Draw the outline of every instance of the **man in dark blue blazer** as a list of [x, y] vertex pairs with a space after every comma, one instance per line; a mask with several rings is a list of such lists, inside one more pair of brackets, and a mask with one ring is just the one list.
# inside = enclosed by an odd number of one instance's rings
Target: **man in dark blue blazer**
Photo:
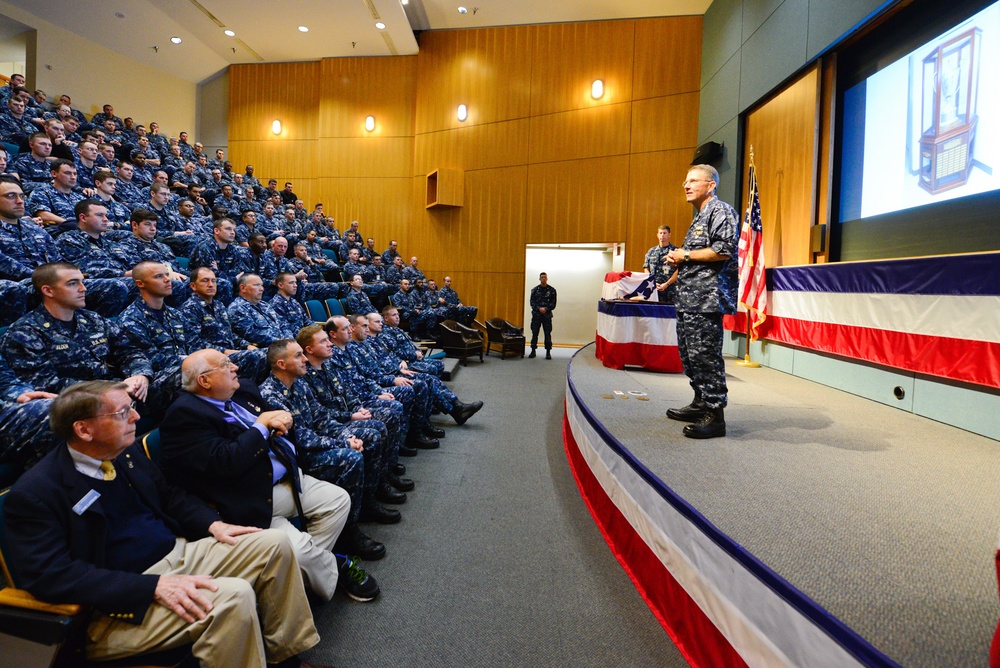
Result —
[[202, 666], [265, 666], [267, 662], [295, 662], [295, 656], [319, 641], [291, 547], [284, 533], [225, 523], [212, 508], [169, 484], [135, 441], [136, 412], [126, 384], [107, 381], [90, 381], [67, 388], [53, 402], [50, 413], [53, 432], [67, 443], [55, 449], [19, 479], [8, 495], [5, 507], [7, 537], [18, 584], [40, 599], [54, 603], [81, 603], [96, 610], [88, 627], [86, 653], [91, 659], [108, 660], [195, 643], [192, 651]]
[[[285, 410], [268, 410], [257, 387], [250, 381], [239, 381], [236, 365], [225, 354], [212, 348], [191, 353], [182, 364], [182, 392], [168, 410], [161, 426], [162, 467], [169, 481], [202, 498], [219, 512], [223, 520], [245, 525], [286, 531], [307, 586], [325, 601], [333, 597], [339, 579], [348, 596], [358, 601], [370, 601], [378, 595], [378, 584], [353, 560], [330, 552], [349, 516], [350, 498], [344, 489], [301, 473], [296, 460], [292, 416]], [[305, 530], [300, 530], [288, 520], [298, 516]]]

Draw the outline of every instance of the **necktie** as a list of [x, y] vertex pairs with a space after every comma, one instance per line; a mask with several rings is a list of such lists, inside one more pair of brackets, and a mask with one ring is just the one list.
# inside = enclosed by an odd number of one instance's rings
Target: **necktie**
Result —
[[[269, 448], [279, 462], [285, 466], [288, 475], [296, 492], [301, 492], [301, 482], [299, 476], [294, 454], [283, 439], [272, 433], [268, 441]], [[238, 412], [234, 410], [234, 406], [232, 401], [225, 401], [225, 410], [233, 415], [248, 428], [252, 428], [250, 424], [240, 416]]]
[[100, 470], [103, 475], [103, 479], [106, 481], [110, 481], [115, 480], [116, 476], [116, 471], [112, 462], [110, 461], [102, 461], [100, 465]]

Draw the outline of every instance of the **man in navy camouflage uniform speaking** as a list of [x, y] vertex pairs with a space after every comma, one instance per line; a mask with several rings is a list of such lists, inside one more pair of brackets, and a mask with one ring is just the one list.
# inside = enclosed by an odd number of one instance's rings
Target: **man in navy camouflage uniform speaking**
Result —
[[678, 269], [676, 300], [678, 347], [685, 372], [695, 393], [693, 402], [684, 408], [667, 410], [668, 418], [694, 423], [684, 427], [684, 435], [691, 438], [712, 438], [726, 435], [724, 408], [727, 404], [727, 390], [722, 349], [723, 337], [722, 316], [736, 312], [738, 216], [732, 206], [720, 201], [715, 195], [719, 173], [710, 165], [695, 165], [690, 168], [683, 184], [687, 201], [695, 206], [696, 213], [681, 248], [670, 251], [668, 261]]

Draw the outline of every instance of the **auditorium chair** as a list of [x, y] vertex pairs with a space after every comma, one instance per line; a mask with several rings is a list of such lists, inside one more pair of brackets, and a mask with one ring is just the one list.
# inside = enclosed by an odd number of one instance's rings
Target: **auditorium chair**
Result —
[[305, 300], [305, 306], [310, 318], [316, 322], [321, 323], [325, 323], [328, 318], [327, 311], [323, 304], [318, 300]]
[[462, 366], [466, 366], [469, 354], [478, 355], [481, 362], [483, 361], [484, 340], [481, 333], [465, 326], [453, 320], [446, 320], [438, 325], [438, 338], [436, 347], [441, 348], [447, 355], [458, 357]]
[[507, 321], [501, 318], [492, 318], [485, 321], [485, 326], [487, 334], [487, 345], [486, 356], [496, 346], [500, 346], [501, 359], [504, 359], [508, 351], [512, 352], [517, 356], [524, 357], [526, 340], [522, 328], [517, 328]]
[[326, 307], [330, 317], [341, 316], [345, 316], [345, 311], [341, 300], [333, 298], [327, 298], [325, 301]]

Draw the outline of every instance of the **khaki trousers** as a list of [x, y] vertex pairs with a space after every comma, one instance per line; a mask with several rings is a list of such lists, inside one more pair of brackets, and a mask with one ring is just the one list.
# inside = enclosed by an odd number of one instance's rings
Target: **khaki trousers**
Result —
[[280, 482], [273, 487], [273, 513], [271, 528], [283, 530], [287, 535], [302, 573], [306, 586], [327, 602], [335, 593], [339, 572], [335, 557], [331, 550], [347, 521], [350, 510], [350, 498], [347, 492], [339, 487], [304, 474], [300, 473], [302, 489], [300, 499], [307, 524], [305, 532], [298, 530], [287, 518], [298, 516], [289, 482]]
[[155, 603], [149, 607], [140, 626], [96, 614], [88, 627], [87, 657], [96, 660], [109, 660], [143, 653], [159, 651], [193, 643], [193, 653], [202, 666], [266, 666], [266, 662], [277, 663], [304, 651], [319, 641], [292, 548], [283, 531], [266, 530], [257, 533], [240, 536], [237, 545], [226, 545], [210, 537], [192, 542], [178, 538], [173, 551], [144, 572], [151, 575], [183, 574], [188, 575], [214, 575], [218, 591], [199, 589], [214, 605], [205, 619], [189, 624], [167, 608]]

